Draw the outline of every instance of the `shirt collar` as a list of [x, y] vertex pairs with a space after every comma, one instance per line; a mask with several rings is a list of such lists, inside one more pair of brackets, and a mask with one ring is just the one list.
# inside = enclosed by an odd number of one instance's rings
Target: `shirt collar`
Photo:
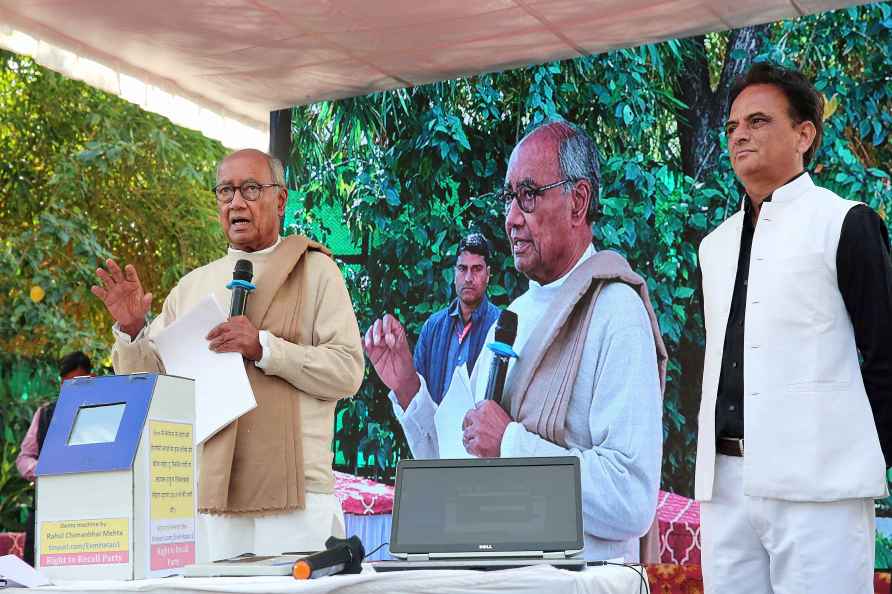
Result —
[[[802, 171], [791, 179], [785, 184], [777, 188], [767, 197], [763, 201], [763, 203], [771, 202], [778, 203], [786, 203], [791, 201], [805, 193], [815, 186], [806, 170]], [[743, 208], [747, 217], [752, 216], [753, 208], [751, 200], [745, 192], [741, 200]]]
[[561, 277], [547, 284], [543, 285], [531, 279], [529, 281], [529, 285], [530, 289], [535, 289], [544, 287], [551, 288], [559, 288], [566, 280], [583, 262], [596, 253], [596, 251], [591, 243], [587, 248], [569, 271]]
[[230, 247], [228, 249], [228, 253], [233, 255], [250, 254], [258, 255], [270, 253], [280, 244], [282, 240], [282, 236], [277, 236], [276, 242], [270, 247], [252, 252], [248, 252]]
[[[476, 324], [487, 308], [489, 303], [487, 296], [484, 294], [483, 298], [478, 306], [471, 314], [471, 321]], [[447, 314], [451, 317], [460, 319], [463, 321], [461, 314], [459, 299], [455, 298], [447, 310]]]

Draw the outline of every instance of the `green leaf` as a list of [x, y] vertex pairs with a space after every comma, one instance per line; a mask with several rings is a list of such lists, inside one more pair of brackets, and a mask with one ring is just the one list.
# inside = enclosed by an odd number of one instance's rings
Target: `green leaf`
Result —
[[395, 190], [391, 188], [387, 188], [384, 193], [385, 193], [385, 198], [388, 204], [395, 207], [400, 205], [401, 202], [398, 194]]
[[627, 104], [623, 107], [622, 114], [624, 124], [628, 126], [631, 125], [634, 120], [634, 115], [631, 107]]

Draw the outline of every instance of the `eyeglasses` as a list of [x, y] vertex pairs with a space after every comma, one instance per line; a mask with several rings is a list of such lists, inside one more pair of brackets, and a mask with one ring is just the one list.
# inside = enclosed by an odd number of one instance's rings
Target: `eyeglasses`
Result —
[[516, 200], [519, 207], [524, 213], [531, 214], [535, 210], [537, 198], [548, 190], [562, 185], [568, 183], [573, 183], [574, 180], [567, 178], [553, 183], [538, 187], [533, 186], [527, 183], [521, 183], [515, 192], [507, 188], [503, 189], [499, 194], [499, 198], [503, 203], [505, 216], [509, 213], [512, 203]]
[[229, 204], [234, 198], [236, 191], [240, 192], [244, 200], [249, 201], [255, 201], [260, 198], [264, 189], [270, 187], [281, 187], [281, 185], [275, 183], [267, 184], [263, 184], [255, 182], [246, 182], [237, 187], [230, 184], [220, 184], [212, 189], [219, 204]]

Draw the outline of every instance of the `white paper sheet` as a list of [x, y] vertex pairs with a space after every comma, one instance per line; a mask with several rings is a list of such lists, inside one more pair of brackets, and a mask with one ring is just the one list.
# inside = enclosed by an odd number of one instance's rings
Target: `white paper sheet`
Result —
[[157, 335], [154, 341], [168, 374], [195, 379], [196, 424], [195, 435], [196, 444], [203, 442], [234, 420], [256, 407], [256, 401], [243, 365], [242, 356], [238, 353], [215, 353], [208, 348], [209, 342], [205, 338], [209, 331], [227, 319], [219, 304], [210, 294], [208, 297]]
[[0, 558], [0, 577], [7, 581], [7, 587], [14, 588], [20, 587], [29, 588], [43, 586], [52, 584], [52, 582], [18, 557], [14, 555], [5, 555]]
[[438, 407], [434, 416], [434, 420], [437, 431], [439, 454], [440, 458], [471, 458], [474, 457], [465, 450], [462, 439], [463, 435], [462, 424], [465, 414], [476, 405], [470, 387], [470, 381], [465, 364], [455, 368], [449, 388]]

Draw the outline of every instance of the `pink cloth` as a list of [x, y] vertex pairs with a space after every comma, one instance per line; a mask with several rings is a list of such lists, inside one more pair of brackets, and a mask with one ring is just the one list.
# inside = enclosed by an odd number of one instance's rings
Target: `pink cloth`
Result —
[[24, 549], [26, 536], [24, 532], [0, 532], [0, 556], [11, 554], [20, 558], [24, 558]]
[[16, 466], [20, 474], [25, 480], [32, 481], [36, 478], [34, 473], [38, 458], [39, 452], [37, 437], [40, 420], [45, 408], [41, 407], [35, 411], [29, 428], [20, 446], [20, 452], [16, 459]]
[[344, 513], [359, 515], [367, 515], [388, 514], [392, 513], [394, 492], [393, 487], [370, 480], [335, 471], [335, 495], [339, 500]]
[[700, 521], [700, 505], [697, 501], [672, 493], [660, 490], [657, 508], [657, 515], [660, 520], [671, 522], [680, 522], [699, 525]]
[[699, 502], [668, 492], [660, 491], [656, 512], [659, 531], [660, 549], [659, 554], [661, 563], [688, 564], [699, 565], [701, 560], [700, 523], [700, 506]]

